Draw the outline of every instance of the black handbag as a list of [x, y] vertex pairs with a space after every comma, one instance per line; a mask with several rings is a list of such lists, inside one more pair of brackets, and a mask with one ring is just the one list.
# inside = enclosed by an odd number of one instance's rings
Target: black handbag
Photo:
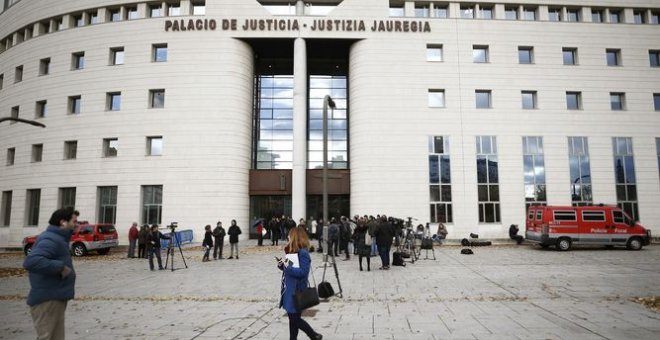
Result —
[[320, 298], [326, 299], [334, 295], [334, 290], [329, 282], [325, 281], [322, 281], [318, 286], [318, 294]]
[[423, 238], [421, 244], [421, 249], [424, 250], [432, 250], [433, 248], [433, 240], [429, 238]]
[[[296, 291], [294, 295], [294, 303], [299, 311], [302, 311], [311, 307], [318, 305], [320, 302], [319, 295], [315, 286], [304, 288], [304, 289], [300, 291]], [[310, 271], [315, 285], [316, 285], [315, 279], [313, 273], [313, 269], [310, 263]], [[309, 281], [308, 284], [309, 287]]]

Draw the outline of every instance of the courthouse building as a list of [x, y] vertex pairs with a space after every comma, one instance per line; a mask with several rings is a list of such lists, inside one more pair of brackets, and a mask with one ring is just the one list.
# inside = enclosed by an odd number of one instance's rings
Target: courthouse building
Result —
[[0, 115], [37, 120], [47, 128], [8, 122], [0, 124], [0, 247], [19, 246], [23, 237], [43, 231], [53, 210], [74, 205], [85, 221], [116, 224], [123, 244], [131, 222], [167, 224], [176, 220], [183, 229], [194, 229], [200, 241], [204, 225], [237, 220], [247, 238], [252, 218], [286, 214], [298, 219], [322, 215], [323, 99], [329, 94], [337, 107], [329, 110], [329, 196], [331, 216], [364, 214], [414, 218], [413, 223], [444, 222], [451, 238], [461, 238], [474, 231], [486, 238], [505, 238], [510, 224], [523, 225], [528, 204], [574, 205], [601, 204], [618, 205], [655, 232], [660, 232], [660, 1], [654, 0], [501, 0], [465, 1], [314, 0], [297, 1], [253, 0], [103, 0], [81, 1], [3, 0], [0, 17]]

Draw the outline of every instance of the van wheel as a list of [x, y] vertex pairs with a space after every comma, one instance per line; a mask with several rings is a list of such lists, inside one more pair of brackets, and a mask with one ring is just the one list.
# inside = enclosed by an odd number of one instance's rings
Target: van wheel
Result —
[[643, 246], [642, 241], [641, 239], [637, 237], [634, 237], [630, 239], [627, 244], [627, 249], [636, 251], [641, 250]]
[[570, 250], [572, 243], [570, 239], [568, 238], [560, 238], [557, 242], [556, 246], [559, 251], [566, 251]]
[[75, 256], [78, 257], [84, 256], [86, 253], [86, 249], [84, 245], [85, 244], [79, 243], [75, 243], [72, 248], [74, 257]]

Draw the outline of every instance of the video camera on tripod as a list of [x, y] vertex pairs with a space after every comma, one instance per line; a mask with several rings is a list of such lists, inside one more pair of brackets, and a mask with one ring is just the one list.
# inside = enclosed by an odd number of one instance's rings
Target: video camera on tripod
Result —
[[[171, 267], [171, 271], [175, 271], [174, 264], [174, 256], [175, 252], [174, 247], [178, 247], [180, 254], [184, 264], [185, 268], [188, 268], [181, 247], [179, 237], [175, 231], [178, 226], [178, 222], [172, 222], [165, 227], [171, 231], [169, 242], [167, 249], [166, 262], [165, 267], [166, 269], [169, 263]], [[171, 263], [169, 262], [171, 258]]]

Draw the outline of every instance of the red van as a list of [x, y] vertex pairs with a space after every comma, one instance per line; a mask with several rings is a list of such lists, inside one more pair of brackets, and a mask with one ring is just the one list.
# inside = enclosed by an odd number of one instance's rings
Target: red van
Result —
[[624, 246], [632, 250], [640, 250], [643, 246], [650, 245], [651, 231], [634, 221], [621, 209], [615, 206], [598, 205], [596, 206], [532, 206], [528, 209], [526, 221], [526, 240], [538, 243], [544, 248], [554, 245], [559, 251], [567, 251], [574, 245], [591, 245]]
[[[70, 242], [70, 250], [74, 256], [83, 256], [89, 251], [97, 251], [100, 255], [104, 255], [108, 254], [111, 248], [118, 246], [118, 234], [115, 228], [112, 224], [90, 224], [87, 222], [79, 222], [74, 229]], [[23, 250], [26, 255], [30, 252], [32, 247], [37, 239], [38, 235], [25, 237], [23, 240]]]

